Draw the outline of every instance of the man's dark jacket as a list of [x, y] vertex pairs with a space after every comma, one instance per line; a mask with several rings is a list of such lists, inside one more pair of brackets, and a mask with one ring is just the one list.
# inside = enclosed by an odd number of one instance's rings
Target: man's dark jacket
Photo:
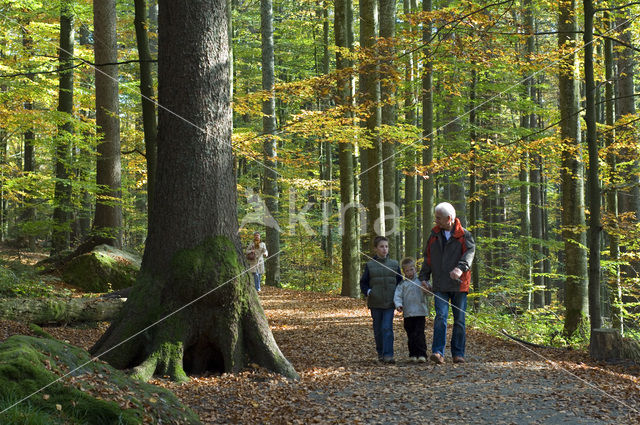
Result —
[[[419, 275], [420, 281], [428, 281], [430, 277], [434, 292], [469, 292], [471, 267], [475, 252], [475, 242], [470, 232], [463, 228], [458, 218], [456, 218], [452, 227], [450, 238], [445, 241], [444, 230], [437, 226], [433, 228], [427, 242], [424, 253], [424, 260]], [[457, 266], [463, 273], [459, 280], [451, 279], [449, 274]]]

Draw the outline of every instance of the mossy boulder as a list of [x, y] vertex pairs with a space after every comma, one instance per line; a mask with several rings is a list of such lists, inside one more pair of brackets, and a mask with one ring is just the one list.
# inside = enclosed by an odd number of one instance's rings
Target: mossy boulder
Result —
[[10, 338], [0, 345], [0, 419], [0, 423], [49, 424], [138, 424], [142, 423], [199, 424], [197, 416], [189, 409], [180, 404], [176, 396], [168, 390], [135, 380], [99, 360], [93, 360], [85, 350], [53, 339], [18, 335]]
[[141, 260], [138, 256], [112, 247], [108, 245], [99, 245], [90, 252], [76, 257], [69, 261], [63, 268], [63, 277], [66, 282], [87, 292], [107, 292], [113, 290], [117, 290], [133, 286], [138, 272], [140, 268]]

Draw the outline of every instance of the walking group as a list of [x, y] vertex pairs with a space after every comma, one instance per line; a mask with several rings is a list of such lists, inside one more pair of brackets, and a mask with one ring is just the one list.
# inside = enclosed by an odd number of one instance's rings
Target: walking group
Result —
[[405, 330], [407, 334], [410, 362], [426, 362], [427, 352], [425, 333], [426, 316], [430, 313], [426, 297], [432, 293], [434, 299], [435, 315], [430, 360], [438, 364], [444, 364], [448, 316], [450, 305], [454, 321], [450, 346], [453, 363], [464, 363], [466, 339], [465, 319], [472, 264], [475, 252], [475, 243], [470, 232], [463, 228], [451, 203], [442, 202], [435, 207], [435, 224], [426, 243], [422, 265], [419, 274], [416, 269], [416, 261], [412, 258], [404, 258], [400, 264], [389, 257], [389, 241], [382, 235], [374, 239], [374, 256], [366, 265], [360, 281], [360, 289], [367, 299], [367, 305], [371, 312], [376, 350], [380, 363], [395, 363], [394, 348], [393, 318], [396, 309], [403, 314]]

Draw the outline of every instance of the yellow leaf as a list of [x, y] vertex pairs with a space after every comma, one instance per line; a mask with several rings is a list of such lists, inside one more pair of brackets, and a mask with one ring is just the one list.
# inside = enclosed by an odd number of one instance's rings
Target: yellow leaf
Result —
[[60, 404], [56, 404], [56, 408], [59, 412], [60, 411], [62, 410], [62, 406]]

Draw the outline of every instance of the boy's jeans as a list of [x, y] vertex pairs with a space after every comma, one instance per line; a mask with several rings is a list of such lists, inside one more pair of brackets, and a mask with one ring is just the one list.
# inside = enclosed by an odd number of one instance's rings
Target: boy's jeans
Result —
[[454, 321], [454, 327], [452, 332], [451, 345], [451, 350], [452, 356], [459, 356], [464, 357], [465, 353], [465, 321], [467, 302], [467, 293], [461, 292], [434, 292], [434, 299], [436, 316], [434, 322], [434, 329], [432, 347], [432, 352], [444, 355], [444, 351], [446, 342], [447, 322], [449, 307], [449, 301], [451, 302]]
[[258, 273], [252, 273], [254, 279], [254, 283], [256, 291], [260, 291], [261, 289], [261, 275]]
[[394, 341], [393, 326], [394, 308], [387, 309], [373, 308], [371, 310], [371, 314], [373, 321], [373, 328], [377, 354], [380, 357], [393, 357], [394, 353], [393, 348]]

